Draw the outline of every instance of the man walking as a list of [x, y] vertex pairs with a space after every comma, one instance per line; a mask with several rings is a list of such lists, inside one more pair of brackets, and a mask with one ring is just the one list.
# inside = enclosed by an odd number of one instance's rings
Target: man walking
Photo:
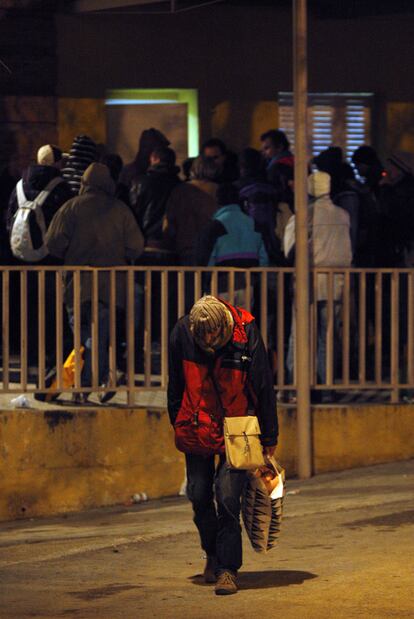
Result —
[[218, 596], [237, 593], [237, 573], [242, 564], [242, 546], [240, 520], [240, 500], [246, 477], [246, 471], [231, 469], [226, 462], [223, 431], [223, 416], [244, 416], [253, 410], [258, 417], [261, 428], [261, 439], [264, 454], [273, 455], [277, 443], [278, 429], [274, 390], [265, 348], [253, 316], [245, 310], [231, 305], [213, 296], [204, 296], [192, 307], [190, 314], [180, 319], [171, 333], [169, 357], [168, 411], [174, 428], [177, 448], [186, 454], [188, 496], [193, 506], [194, 518], [207, 559], [204, 576], [206, 582], [216, 582], [215, 592]]

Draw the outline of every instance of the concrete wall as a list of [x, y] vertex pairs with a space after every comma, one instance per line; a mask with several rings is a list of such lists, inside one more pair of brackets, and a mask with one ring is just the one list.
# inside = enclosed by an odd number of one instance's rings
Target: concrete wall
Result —
[[0, 519], [9, 519], [77, 510], [126, 502], [134, 493], [145, 491], [151, 497], [176, 495], [184, 476], [182, 456], [173, 448], [173, 439], [165, 412], [134, 409], [117, 409], [64, 411], [60, 409], [48, 411], [12, 411], [0, 413]]
[[[60, 97], [103, 98], [107, 89], [120, 88], [195, 88], [199, 90], [201, 138], [220, 135], [235, 151], [255, 142], [262, 124], [256, 129], [252, 119], [260, 117], [266, 105], [277, 100], [278, 91], [292, 91], [292, 36], [291, 7], [273, 7], [240, 7], [221, 4], [174, 15], [93, 15], [61, 16], [57, 17], [58, 49], [58, 71], [57, 92]], [[410, 76], [414, 57], [414, 48], [412, 44], [414, 14], [350, 19], [334, 19], [320, 18], [309, 14], [309, 90], [315, 92], [375, 92], [377, 99], [378, 114], [375, 120], [374, 133], [379, 133], [377, 143], [382, 150], [384, 143], [386, 105], [391, 101], [414, 102], [414, 83]], [[274, 114], [266, 108], [265, 129], [276, 125]], [[252, 127], [256, 133], [252, 139]]]
[[[134, 493], [146, 491], [150, 498], [177, 495], [184, 477], [184, 458], [174, 447], [173, 434], [165, 411], [136, 409], [111, 409], [61, 411], [12, 410], [0, 412], [0, 520], [33, 517], [86, 509], [106, 505], [126, 503]], [[384, 462], [414, 458], [414, 406], [369, 405], [363, 406], [320, 407], [313, 410], [313, 453], [315, 473], [339, 470]], [[279, 409], [280, 439], [277, 456], [291, 477], [296, 474], [296, 409], [284, 407]]]
[[[64, 97], [27, 97], [9, 96], [0, 98], [0, 136], [3, 146], [0, 156], [0, 168], [8, 161], [10, 171], [18, 177], [24, 168], [35, 159], [37, 148], [46, 143], [57, 143], [64, 151], [68, 151], [75, 136], [79, 134], [88, 134], [98, 143], [106, 144], [107, 138], [107, 122], [105, 110], [104, 99]], [[212, 111], [209, 123], [209, 135], [219, 136], [230, 144], [236, 140], [240, 148], [247, 145], [260, 148], [259, 136], [270, 127], [278, 127], [278, 106], [276, 101], [257, 101], [253, 104], [241, 103], [236, 104], [229, 99], [218, 104]], [[385, 106], [384, 118], [381, 131], [382, 153], [387, 155], [395, 150], [406, 150], [414, 152], [414, 103], [394, 101]], [[174, 149], [181, 146], [173, 142]], [[138, 135], [133, 138], [138, 144]], [[242, 144], [241, 135], [246, 141]], [[171, 138], [171, 132], [166, 133]]]
[[[221, 4], [173, 15], [78, 14], [53, 16], [48, 12], [4, 14], [0, 22], [0, 56], [13, 73], [0, 69], [0, 137], [3, 147], [0, 157], [0, 168], [11, 160], [11, 171], [19, 175], [22, 169], [33, 157], [38, 146], [53, 140], [67, 150], [76, 134], [87, 133], [100, 143], [106, 141], [106, 122], [103, 101], [108, 90], [119, 88], [197, 88], [199, 93], [201, 140], [214, 135], [223, 138], [236, 152], [247, 145], [258, 147], [261, 132], [278, 125], [277, 93], [292, 89], [292, 28], [290, 7], [240, 7]], [[412, 38], [414, 14], [339, 19], [321, 18], [311, 13], [309, 17], [309, 90], [323, 92], [374, 92], [376, 96], [376, 112], [373, 121], [374, 144], [383, 156], [398, 148], [414, 150], [414, 81], [410, 78], [414, 58]], [[36, 97], [44, 98], [43, 104]]]

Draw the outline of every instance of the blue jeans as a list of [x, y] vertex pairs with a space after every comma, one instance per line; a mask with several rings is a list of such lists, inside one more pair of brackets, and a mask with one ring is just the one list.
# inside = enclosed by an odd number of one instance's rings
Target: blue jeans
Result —
[[[326, 341], [328, 322], [327, 301], [317, 301], [317, 336], [316, 340], [317, 346], [317, 384], [326, 384], [326, 361], [327, 341]], [[293, 382], [294, 374], [294, 366], [296, 339], [294, 309], [293, 307], [292, 318], [292, 323], [289, 340], [287, 360], [288, 378], [289, 382]], [[340, 301], [333, 302], [333, 329], [334, 351], [334, 371], [335, 369], [335, 360], [338, 356], [340, 341], [339, 343], [340, 317], [342, 305]]]
[[[326, 362], [327, 342], [326, 338], [328, 325], [327, 301], [317, 301], [317, 375], [318, 383], [322, 384], [326, 383]], [[339, 347], [340, 315], [342, 306], [341, 302], [335, 301], [333, 305], [333, 374], [335, 377], [335, 369], [336, 365], [335, 361], [338, 357]]]
[[[242, 564], [242, 542], [240, 520], [240, 513], [241, 497], [246, 478], [246, 471], [230, 469], [227, 464], [224, 456], [220, 456], [220, 460], [216, 469], [213, 456], [208, 458], [200, 456], [186, 454], [187, 474], [187, 496], [192, 503], [194, 514], [194, 521], [198, 529], [202, 548], [210, 556], [216, 556], [216, 572], [230, 571], [236, 573]], [[217, 506], [217, 511], [214, 502], [214, 489]]]

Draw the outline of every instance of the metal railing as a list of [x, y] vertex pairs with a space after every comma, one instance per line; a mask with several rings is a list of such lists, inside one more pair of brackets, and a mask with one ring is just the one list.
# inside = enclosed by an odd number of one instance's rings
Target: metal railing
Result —
[[[120, 267], [96, 269], [84, 267], [2, 267], [0, 269], [2, 295], [1, 308], [2, 336], [0, 393], [82, 393], [114, 391], [125, 394], [127, 404], [132, 405], [140, 389], [165, 390], [168, 382], [168, 338], [173, 325], [203, 293], [211, 293], [243, 306], [254, 314], [269, 352], [276, 389], [281, 392], [295, 390], [294, 319], [294, 269], [243, 269], [172, 267]], [[414, 273], [408, 269], [364, 270], [360, 269], [318, 268], [310, 273], [310, 344], [303, 346], [303, 354], [311, 354], [311, 387], [316, 391], [387, 390], [393, 403], [399, 400], [401, 390], [414, 388]], [[82, 346], [87, 347], [90, 360], [90, 379], [85, 383], [82, 366]], [[64, 362], [73, 349], [72, 381], [68, 380]], [[121, 368], [123, 379], [117, 380]]]

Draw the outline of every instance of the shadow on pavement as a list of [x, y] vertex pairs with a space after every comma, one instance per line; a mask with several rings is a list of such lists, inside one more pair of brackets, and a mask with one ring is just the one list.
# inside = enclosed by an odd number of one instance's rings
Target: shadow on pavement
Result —
[[304, 581], [317, 578], [317, 575], [310, 572], [290, 570], [273, 570], [271, 571], [241, 572], [238, 579], [239, 583], [239, 589], [256, 589], [276, 587], [285, 587], [285, 586], [302, 584]]
[[[276, 587], [282, 587], [301, 584], [307, 580], [313, 579], [319, 576], [310, 572], [290, 570], [273, 570], [271, 571], [240, 572], [238, 578], [238, 585], [240, 590], [257, 589], [262, 589]], [[204, 586], [212, 586], [205, 583], [202, 574], [197, 574], [188, 578], [193, 582], [193, 584]]]
[[414, 510], [406, 510], [408, 511], [390, 513], [372, 518], [357, 520], [345, 523], [341, 526], [352, 528], [350, 529], [359, 529], [364, 526], [375, 526], [388, 527], [388, 530], [396, 530], [397, 527], [401, 526], [414, 524]]

